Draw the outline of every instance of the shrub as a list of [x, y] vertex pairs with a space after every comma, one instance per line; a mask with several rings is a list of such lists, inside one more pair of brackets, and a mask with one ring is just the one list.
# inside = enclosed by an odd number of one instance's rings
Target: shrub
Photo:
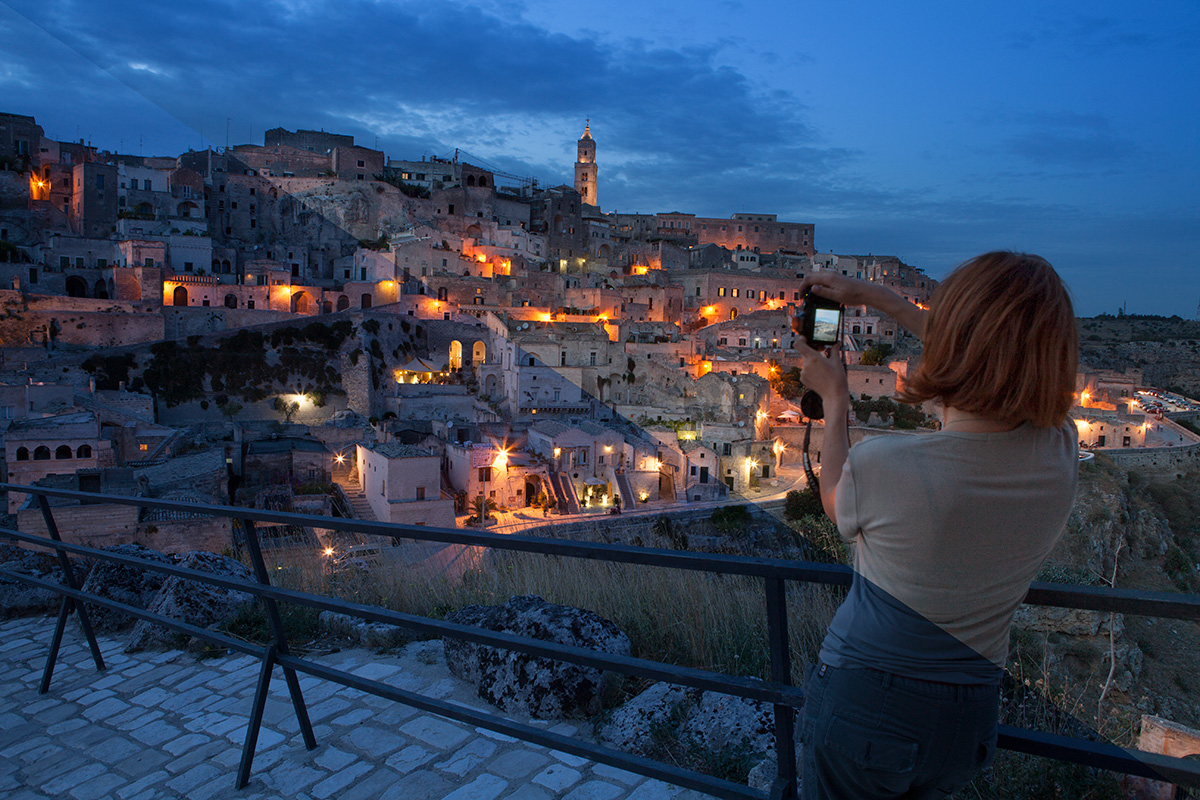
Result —
[[788, 492], [785, 499], [784, 512], [785, 519], [794, 520], [807, 516], [820, 516], [824, 514], [824, 509], [819, 496], [811, 487], [806, 487], [803, 491], [797, 490], [792, 490]]

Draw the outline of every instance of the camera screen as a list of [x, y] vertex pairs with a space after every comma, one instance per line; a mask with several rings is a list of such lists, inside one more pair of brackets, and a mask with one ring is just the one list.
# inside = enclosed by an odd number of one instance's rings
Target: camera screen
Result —
[[814, 341], [835, 343], [838, 338], [841, 311], [837, 309], [820, 308], [816, 310], [814, 315], [813, 336]]

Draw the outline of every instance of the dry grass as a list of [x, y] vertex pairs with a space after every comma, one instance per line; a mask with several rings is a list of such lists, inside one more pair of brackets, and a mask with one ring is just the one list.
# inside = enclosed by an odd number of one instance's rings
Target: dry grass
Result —
[[[456, 579], [427, 570], [378, 567], [368, 571], [335, 575], [297, 561], [274, 575], [280, 585], [340, 597], [431, 618], [443, 618], [448, 612], [473, 604], [498, 604], [515, 595], [538, 595], [551, 602], [588, 609], [614, 622], [631, 638], [634, 655], [673, 664], [706, 668], [738, 675], [769, 677], [766, 612], [763, 582], [757, 579], [525, 553], [491, 551], [478, 554], [475, 567]], [[792, 585], [788, 589], [789, 631], [793, 661], [793, 679], [799, 682], [805, 664], [813, 660], [842, 595], [829, 587]]]

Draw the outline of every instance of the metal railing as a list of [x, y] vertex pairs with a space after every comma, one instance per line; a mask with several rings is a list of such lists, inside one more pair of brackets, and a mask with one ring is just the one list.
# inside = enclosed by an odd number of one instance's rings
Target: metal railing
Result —
[[[791, 683], [791, 656], [788, 645], [786, 585], [788, 581], [848, 586], [853, 573], [844, 566], [738, 556], [729, 556], [355, 520], [263, 510], [2, 484], [0, 488], [34, 495], [50, 538], [0, 527], [0, 537], [55, 550], [65, 584], [0, 569], [0, 576], [54, 592], [63, 599], [38, 692], [48, 692], [67, 620], [76, 613], [98, 670], [105, 666], [83, 602], [118, 610], [231, 650], [260, 658], [261, 666], [236, 779], [238, 789], [247, 785], [273, 668], [281, 667], [306, 748], [317, 747], [297, 673], [304, 673], [464, 723], [722, 798], [792, 800], [798, 796], [795, 754], [795, 712], [804, 705], [804, 692]], [[384, 609], [369, 605], [272, 586], [255, 527], [256, 522], [317, 527], [374, 536], [490, 548], [756, 578], [764, 581], [771, 679], [765, 681], [543, 641]], [[370, 680], [291, 654], [277, 603], [283, 602], [331, 611], [424, 634], [454, 638], [619, 673], [743, 697], [773, 705], [777, 778], [767, 792], [563, 735]], [[63, 542], [48, 501], [52, 497], [95, 504], [99, 502], [228, 517], [240, 521], [255, 580], [251, 582]], [[69, 555], [117, 563], [248, 593], [262, 601], [271, 629], [271, 641], [264, 646], [81, 591]], [[999, 745], [1006, 749], [1191, 787], [1200, 787], [1200, 764], [1104, 743], [1000, 725]], [[1200, 596], [1118, 589], [1035, 583], [1025, 600], [1030, 604], [1187, 620], [1200, 620]]]

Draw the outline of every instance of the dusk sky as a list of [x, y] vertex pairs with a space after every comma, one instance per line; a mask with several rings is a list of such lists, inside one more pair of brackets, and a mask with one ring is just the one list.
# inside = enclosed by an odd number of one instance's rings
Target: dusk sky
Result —
[[494, 2], [323, 0], [120, 2], [113, 0], [0, 0], [0, 111], [34, 115], [52, 139], [87, 140], [102, 149], [164, 156], [214, 145], [262, 142], [264, 129], [278, 126], [346, 132], [396, 158], [451, 155], [457, 146], [473, 160], [551, 185], [571, 182], [576, 142], [589, 116], [597, 146], [600, 206], [606, 211], [682, 211], [717, 217], [742, 211], [776, 213], [784, 220], [815, 223], [818, 250], [896, 255], [938, 277], [965, 258], [996, 247], [1032, 251], [1047, 257], [1069, 281], [1081, 316], [1118, 310], [1195, 317], [1200, 296], [1200, 4], [1192, 0], [1137, 3], [755, 2]]

